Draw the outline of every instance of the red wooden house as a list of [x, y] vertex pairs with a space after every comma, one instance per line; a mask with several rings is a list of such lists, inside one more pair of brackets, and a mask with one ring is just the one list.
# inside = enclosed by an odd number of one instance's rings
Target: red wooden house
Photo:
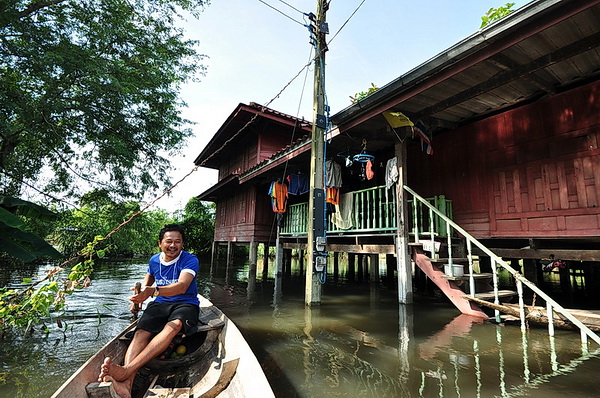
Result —
[[[594, 263], [600, 260], [600, 60], [600, 0], [538, 0], [531, 3], [469, 37], [393, 81], [371, 95], [331, 117], [333, 123], [327, 147], [328, 157], [342, 166], [343, 193], [354, 192], [354, 226], [343, 230], [331, 224], [327, 242], [329, 251], [397, 254], [396, 196], [385, 187], [386, 161], [398, 155], [399, 144], [406, 147], [406, 155], [401, 159], [409, 187], [422, 196], [432, 198], [442, 195], [452, 202], [452, 220], [504, 258], [537, 261], [550, 258]], [[219, 183], [198, 197], [217, 202], [216, 242], [275, 242], [274, 219], [266, 193], [269, 183], [296, 170], [309, 171], [310, 124], [256, 105], [240, 105], [197, 159], [195, 164], [219, 169]], [[283, 247], [303, 247], [306, 227], [300, 216], [305, 210], [302, 198], [292, 198], [280, 236]], [[391, 111], [404, 113], [412, 122], [421, 121], [432, 137], [433, 155], [426, 154], [419, 139], [413, 139], [414, 128], [392, 128], [382, 113]], [[360, 162], [344, 168], [347, 159], [361, 153], [372, 155], [375, 179], [362, 180]]]
[[[216, 202], [215, 245], [231, 243], [247, 245], [253, 242], [271, 244], [275, 242], [274, 216], [268, 194], [269, 184], [273, 179], [282, 178], [279, 171], [273, 172], [268, 170], [269, 160], [273, 155], [292, 150], [310, 134], [310, 123], [256, 104], [252, 103], [248, 105], [240, 103], [195, 160], [196, 165], [218, 169], [218, 183], [200, 195], [199, 199]], [[250, 179], [244, 177], [252, 170], [260, 164], [264, 169], [260, 178]]]

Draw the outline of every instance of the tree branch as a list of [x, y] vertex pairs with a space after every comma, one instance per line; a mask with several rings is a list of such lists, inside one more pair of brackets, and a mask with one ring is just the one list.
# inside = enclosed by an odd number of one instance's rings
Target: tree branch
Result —
[[30, 15], [35, 12], [43, 8], [49, 7], [66, 1], [67, 0], [50, 0], [52, 1], [43, 2], [39, 2], [30, 4], [26, 9], [18, 13], [17, 16], [20, 19]]

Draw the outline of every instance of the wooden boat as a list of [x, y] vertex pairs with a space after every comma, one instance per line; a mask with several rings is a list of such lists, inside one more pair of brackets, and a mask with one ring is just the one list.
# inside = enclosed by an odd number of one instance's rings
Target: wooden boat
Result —
[[[468, 296], [464, 296], [469, 300], [473, 301], [480, 305], [496, 310], [508, 315], [510, 318], [505, 318], [506, 321], [520, 321], [519, 305], [508, 303], [495, 304], [491, 302]], [[568, 309], [568, 311], [592, 331], [596, 332], [600, 332], [600, 311], [590, 310], [586, 310]], [[548, 317], [546, 307], [524, 305], [525, 319], [528, 323], [541, 326], [548, 325]], [[568, 330], [578, 330], [578, 328], [567, 319], [555, 311], [553, 317], [554, 328]]]
[[[132, 394], [132, 398], [161, 397], [197, 398], [222, 397], [274, 397], [274, 394], [258, 361], [235, 324], [207, 299], [200, 295], [200, 322], [196, 333], [183, 337], [181, 343], [187, 347], [186, 354], [178, 358], [154, 359], [139, 371], [135, 380]], [[135, 326], [135, 321], [101, 349], [85, 363], [55, 392], [52, 398], [117, 398], [111, 383], [98, 383], [97, 379], [100, 367], [105, 357], [110, 356], [117, 364], [122, 362]]]

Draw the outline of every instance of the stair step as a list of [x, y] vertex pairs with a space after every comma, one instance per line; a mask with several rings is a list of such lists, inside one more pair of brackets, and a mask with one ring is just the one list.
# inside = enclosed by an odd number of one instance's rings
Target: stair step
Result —
[[[427, 260], [431, 262], [433, 264], [439, 265], [441, 263], [442, 265], [445, 264], [449, 263], [450, 258], [441, 258], [435, 259], [427, 258]], [[459, 258], [453, 257], [452, 260], [453, 264], [459, 264], [464, 263], [462, 262], [468, 263], [468, 258]]]
[[[483, 300], [490, 301], [495, 299], [494, 293], [495, 292], [491, 291], [490, 292], [486, 292], [478, 293], [475, 294], [475, 297], [480, 299]], [[500, 298], [504, 298], [511, 297], [517, 294], [515, 291], [507, 290], [499, 290], [498, 293], [498, 297]]]
[[[465, 274], [462, 276], [451, 276], [445, 275], [441, 276], [443, 279], [464, 281], [470, 279], [470, 274]], [[494, 274], [490, 273], [476, 273], [478, 274], [473, 274], [473, 278], [476, 280], [488, 279], [492, 279]]]

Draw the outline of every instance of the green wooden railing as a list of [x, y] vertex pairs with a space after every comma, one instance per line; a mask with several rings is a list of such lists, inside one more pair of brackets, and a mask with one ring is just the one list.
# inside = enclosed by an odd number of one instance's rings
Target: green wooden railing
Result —
[[[336, 218], [341, 215], [327, 214], [327, 233], [365, 233], [372, 232], [377, 233], [388, 232], [392, 233], [396, 231], [396, 196], [395, 187], [388, 189], [383, 185], [353, 192], [341, 196], [340, 203], [341, 213], [347, 216], [336, 222]], [[309, 222], [308, 217], [308, 202], [288, 206], [280, 232], [281, 235], [303, 235], [307, 234]], [[441, 231], [439, 236], [444, 236], [447, 229], [444, 219], [436, 215], [431, 216], [430, 212], [418, 202], [409, 208], [411, 222], [429, 226], [435, 231]], [[426, 200], [448, 218], [452, 219], [452, 202], [441, 195]], [[345, 206], [351, 204], [348, 213], [343, 212]], [[416, 220], [414, 208], [418, 214]], [[432, 231], [420, 231], [428, 234]]]

